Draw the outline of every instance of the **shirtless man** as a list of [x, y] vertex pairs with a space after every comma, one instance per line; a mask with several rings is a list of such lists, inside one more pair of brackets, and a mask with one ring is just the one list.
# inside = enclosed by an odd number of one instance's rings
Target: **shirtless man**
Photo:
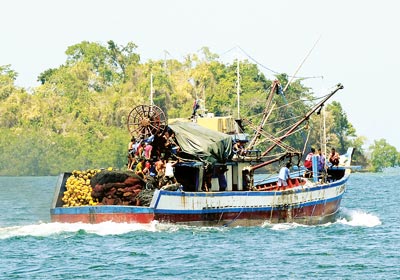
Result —
[[338, 153], [336, 152], [335, 148], [332, 148], [331, 153], [329, 158], [329, 162], [333, 165], [331, 166], [337, 166], [339, 165], [339, 161], [340, 157]]

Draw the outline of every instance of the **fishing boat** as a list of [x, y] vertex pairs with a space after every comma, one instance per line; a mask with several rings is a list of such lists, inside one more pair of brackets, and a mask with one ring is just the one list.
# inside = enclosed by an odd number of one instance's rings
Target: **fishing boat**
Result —
[[[257, 170], [274, 163], [292, 163], [297, 159], [299, 163], [303, 154], [290, 149], [284, 154], [274, 158], [267, 157], [276, 146], [282, 146], [286, 138], [314, 113], [321, 108], [327, 100], [344, 86], [339, 85], [307, 112], [303, 118], [292, 125], [285, 134], [279, 137], [272, 137], [273, 144], [263, 152], [253, 148], [255, 139], [264, 133], [262, 128], [268, 116], [267, 109], [259, 127], [255, 127], [254, 137], [248, 144], [249, 149], [244, 153], [234, 153], [234, 141], [243, 136], [238, 134], [229, 134], [212, 130], [200, 125], [194, 120], [168, 123], [164, 113], [159, 107], [152, 105], [142, 105], [134, 108], [128, 118], [128, 128], [131, 134], [155, 141], [167, 130], [174, 135], [179, 150], [172, 155], [177, 161], [174, 166], [175, 181], [161, 187], [157, 184], [150, 184], [144, 179], [140, 192], [149, 193], [148, 203], [138, 203], [134, 205], [90, 205], [66, 207], [62, 199], [66, 188], [66, 182], [72, 173], [63, 173], [59, 176], [50, 213], [53, 222], [68, 222], [99, 223], [107, 221], [133, 223], [147, 223], [154, 222], [207, 226], [249, 226], [267, 223], [289, 223], [314, 224], [326, 223], [335, 219], [351, 172], [351, 160], [354, 148], [349, 148], [345, 154], [340, 155], [339, 165], [327, 168], [324, 172], [318, 171], [317, 164], [318, 157], [314, 155], [312, 170], [307, 170], [299, 164], [291, 172], [286, 186], [279, 185], [277, 174], [257, 174]], [[268, 98], [266, 108], [271, 103]]]

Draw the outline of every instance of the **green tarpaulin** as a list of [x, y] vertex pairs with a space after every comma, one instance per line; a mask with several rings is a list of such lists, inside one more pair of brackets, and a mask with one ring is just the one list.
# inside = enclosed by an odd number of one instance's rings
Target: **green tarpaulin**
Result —
[[192, 122], [176, 122], [169, 125], [169, 126], [175, 134], [176, 140], [181, 149], [179, 156], [183, 158], [201, 160], [213, 164], [217, 162], [223, 163], [232, 157], [232, 140], [231, 136], [223, 133], [208, 129]]

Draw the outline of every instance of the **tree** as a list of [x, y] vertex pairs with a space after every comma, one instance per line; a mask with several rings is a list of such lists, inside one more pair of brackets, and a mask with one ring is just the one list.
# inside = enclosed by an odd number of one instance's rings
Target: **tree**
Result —
[[379, 172], [388, 167], [392, 167], [399, 166], [399, 153], [394, 146], [390, 145], [384, 138], [379, 140], [375, 140], [373, 145], [370, 146], [369, 149], [371, 152], [371, 159], [372, 171]]
[[356, 132], [352, 124], [348, 121], [346, 113], [344, 112], [340, 103], [336, 101], [334, 101], [327, 106], [327, 110], [332, 114], [334, 120], [332, 129], [331, 129], [330, 133], [337, 135], [339, 141], [339, 145], [338, 150], [341, 153], [345, 152], [349, 144], [348, 137], [356, 137]]
[[137, 49], [137, 45], [129, 41], [126, 46], [119, 46], [115, 44], [112, 40], [107, 41], [107, 45], [108, 43], [109, 63], [115, 67], [115, 71], [119, 76], [120, 79], [125, 83], [127, 79], [126, 67], [130, 65], [137, 65], [140, 60], [140, 56], [133, 51]]
[[11, 95], [16, 89], [14, 82], [16, 79], [18, 75], [18, 73], [11, 69], [11, 65], [7, 65], [1, 66], [0, 64], [0, 101], [5, 99]]
[[37, 79], [37, 81], [39, 81], [43, 86], [50, 78], [57, 70], [58, 69], [54, 69], [50, 68], [44, 71], [45, 72], [40, 73]]
[[[175, 59], [151, 60], [141, 63], [139, 54], [134, 53], [137, 47], [133, 42], [121, 47], [112, 41], [103, 44], [84, 41], [67, 48], [67, 60], [58, 67], [43, 71], [37, 79], [42, 83], [29, 93], [13, 84], [17, 75], [8, 65], [0, 67], [0, 151], [4, 159], [0, 164], [0, 175], [54, 175], [65, 170], [94, 168], [111, 166], [122, 169], [126, 161], [126, 146], [130, 136], [126, 128], [127, 115], [137, 105], [149, 103], [150, 83], [150, 76], [153, 76], [153, 102], [162, 109], [169, 118], [188, 118], [192, 111], [193, 102], [195, 98], [205, 99], [205, 106], [208, 111], [221, 116], [236, 115], [237, 101], [237, 65], [235, 60], [231, 64], [222, 62], [207, 47], [203, 47], [198, 54], [187, 55], [180, 61]], [[283, 94], [273, 93], [275, 108], [263, 129], [272, 135], [279, 136], [287, 131], [287, 127], [305, 114], [315, 100], [310, 89], [301, 84], [301, 80], [295, 80]], [[265, 77], [256, 64], [246, 61], [240, 61], [240, 116], [258, 125], [264, 110], [272, 82]], [[362, 147], [363, 143], [362, 139], [354, 138], [355, 132], [348, 120], [339, 103], [334, 103], [327, 113], [327, 130], [336, 147], [340, 144], [339, 137], [346, 146]], [[310, 135], [308, 143], [315, 145], [320, 142], [321, 128], [321, 118], [314, 114], [303, 128], [310, 127]], [[302, 150], [307, 132], [302, 134], [297, 133], [284, 142], [297, 149]], [[276, 76], [284, 88], [288, 81], [288, 77], [285, 73]], [[257, 148], [263, 149], [271, 144], [260, 137], [260, 144]], [[249, 125], [245, 132], [254, 134]]]

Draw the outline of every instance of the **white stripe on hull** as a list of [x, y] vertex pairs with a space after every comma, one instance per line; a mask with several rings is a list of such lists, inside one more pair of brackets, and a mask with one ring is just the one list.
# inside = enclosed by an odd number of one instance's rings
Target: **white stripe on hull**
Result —
[[225, 209], [250, 208], [254, 210], [261, 208], [269, 208], [286, 207], [294, 208], [306, 205], [318, 204], [335, 200], [344, 193], [347, 177], [341, 180], [330, 184], [311, 186], [307, 187], [301, 186], [283, 191], [247, 191], [225, 192], [177, 192], [159, 191], [155, 193], [151, 207], [154, 207], [156, 212], [185, 212], [189, 213], [217, 209]]

